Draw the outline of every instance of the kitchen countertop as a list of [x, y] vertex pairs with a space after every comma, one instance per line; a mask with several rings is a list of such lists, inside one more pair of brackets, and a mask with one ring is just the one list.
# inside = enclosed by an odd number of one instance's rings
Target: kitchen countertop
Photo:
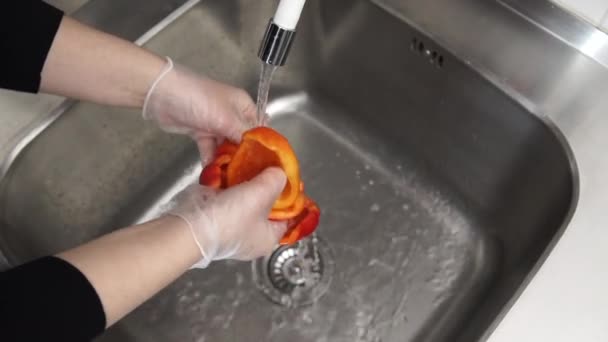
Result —
[[[603, 264], [608, 258], [608, 211], [606, 207], [608, 195], [608, 158], [603, 150], [608, 146], [608, 61], [604, 53], [608, 45], [606, 34], [588, 28], [550, 6], [544, 12], [554, 17], [536, 17], [528, 13], [528, 5], [516, 0], [490, 2], [479, 0], [410, 2], [395, 0], [375, 0], [375, 2], [436, 39], [455, 55], [462, 58], [488, 78], [554, 127], [572, 153], [574, 167], [578, 171], [576, 203], [563, 234], [557, 237], [553, 249], [547, 252], [543, 263], [502, 319], [487, 336], [491, 342], [514, 341], [608, 341], [608, 296], [604, 292], [608, 287], [608, 272]], [[9, 152], [16, 135], [60, 104], [63, 98], [44, 95], [31, 95], [0, 91], [0, 160]], [[86, 1], [57, 0], [52, 2], [71, 9]], [[542, 7], [541, 0], [531, 0], [527, 4]], [[552, 27], [558, 22], [564, 25]]]

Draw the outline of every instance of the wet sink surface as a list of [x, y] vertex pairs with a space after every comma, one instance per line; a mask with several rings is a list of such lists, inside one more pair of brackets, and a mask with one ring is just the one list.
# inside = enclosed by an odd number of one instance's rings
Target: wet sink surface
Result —
[[[378, 154], [378, 143], [363, 127], [348, 126], [348, 116], [342, 116], [336, 108], [312, 103], [303, 93], [277, 100], [283, 105], [287, 102], [294, 111], [276, 113], [271, 125], [287, 136], [293, 145], [303, 166], [303, 175], [308, 192], [317, 200], [324, 212], [318, 234], [330, 247], [331, 255], [321, 255], [324, 261], [334, 263], [329, 291], [313, 305], [299, 308], [286, 308], [271, 303], [253, 284], [250, 264], [227, 262], [214, 264], [208, 271], [193, 270], [176, 284], [130, 316], [106, 337], [111, 340], [113, 333], [136, 336], [143, 341], [164, 341], [205, 339], [210, 341], [241, 340], [353, 341], [359, 339], [367, 341], [403, 341], [421, 334], [426, 329], [436, 329], [451, 306], [463, 313], [471, 309], [471, 298], [487, 285], [489, 277], [496, 266], [496, 260], [483, 227], [477, 226], [459, 210], [450, 197], [432, 186], [402, 154]], [[340, 124], [337, 128], [318, 119], [333, 115]], [[346, 136], [365, 141], [366, 145], [357, 144]]]
[[[288, 137], [299, 157], [307, 191], [323, 209], [318, 235], [331, 250], [320, 256], [334, 270], [323, 275], [332, 279], [327, 292], [312, 305], [289, 308], [271, 302], [253, 283], [251, 263], [217, 261], [206, 270], [192, 270], [98, 338], [102, 341], [466, 341], [479, 339], [515, 294], [553, 238], [558, 235], [572, 203], [573, 177], [566, 149], [550, 128], [433, 41], [367, 1], [309, 1], [287, 69], [279, 71], [273, 86], [269, 111], [272, 125]], [[78, 103], [47, 129], [19, 157], [0, 186], [0, 215], [3, 225], [0, 246], [13, 264], [68, 248], [99, 235], [154, 215], [168, 196], [200, 173], [195, 146], [185, 138], [168, 135], [142, 123], [137, 113]], [[259, 66], [254, 55], [273, 4], [258, 6], [247, 1], [225, 0], [198, 4], [154, 37], [146, 46], [208, 75], [254, 90]], [[436, 52], [433, 64], [419, 49], [420, 43]], [[376, 38], [382, 35], [402, 38], [402, 44]]]

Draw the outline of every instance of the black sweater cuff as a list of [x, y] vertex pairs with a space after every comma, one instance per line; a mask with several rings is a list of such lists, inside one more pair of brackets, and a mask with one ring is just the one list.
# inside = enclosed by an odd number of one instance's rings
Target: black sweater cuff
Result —
[[95, 290], [86, 277], [76, 268], [69, 263], [57, 257], [46, 257], [17, 267], [8, 271], [0, 273], [0, 340], [5, 341], [89, 341], [105, 330], [106, 320], [101, 301]]
[[0, 15], [0, 88], [5, 88], [34, 93], [39, 91], [42, 70], [53, 41], [63, 17], [63, 12], [39, 0], [12, 0], [3, 2]]

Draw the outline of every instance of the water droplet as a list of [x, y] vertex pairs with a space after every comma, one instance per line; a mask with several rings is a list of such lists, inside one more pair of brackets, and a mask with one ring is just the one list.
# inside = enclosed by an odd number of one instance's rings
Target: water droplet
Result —
[[442, 295], [437, 295], [432, 301], [433, 308], [434, 307], [438, 307], [444, 300], [444, 296]]
[[430, 247], [427, 252], [427, 256], [432, 259], [434, 259], [437, 255], [436, 247]]
[[[398, 243], [404, 241], [406, 241], [410, 238], [406, 235], [401, 235], [403, 236], [397, 236], [391, 237], [391, 242], [394, 243]], [[400, 252], [399, 250], [398, 254], [402, 254], [401, 250]]]
[[375, 184], [374, 180], [371, 180], [371, 178], [368, 182], [369, 185], [372, 186]]
[[237, 286], [242, 285], [244, 282], [244, 276], [240, 273], [237, 272], [236, 275], [236, 282]]
[[364, 170], [370, 170], [371, 169], [370, 165], [366, 164], [365, 164], [364, 168], [366, 169]]
[[291, 307], [292, 305], [292, 298], [287, 295], [283, 295], [280, 300], [282, 305], [286, 306], [287, 307]]
[[379, 204], [375, 203], [371, 205], [370, 210], [372, 212], [376, 212], [380, 211], [381, 208]]
[[310, 324], [314, 323], [313, 322], [313, 320], [310, 314], [310, 312], [306, 311], [302, 313], [302, 319], [305, 323]]
[[403, 210], [405, 211], [409, 210], [409, 205], [407, 204], [403, 204], [402, 207]]

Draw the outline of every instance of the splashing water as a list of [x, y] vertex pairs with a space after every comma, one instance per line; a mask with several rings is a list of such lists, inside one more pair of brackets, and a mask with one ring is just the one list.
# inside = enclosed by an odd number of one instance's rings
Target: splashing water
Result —
[[257, 101], [257, 124], [262, 126], [266, 124], [266, 110], [271, 83], [273, 75], [277, 68], [277, 66], [272, 65], [262, 62], [262, 64], [258, 88]]

